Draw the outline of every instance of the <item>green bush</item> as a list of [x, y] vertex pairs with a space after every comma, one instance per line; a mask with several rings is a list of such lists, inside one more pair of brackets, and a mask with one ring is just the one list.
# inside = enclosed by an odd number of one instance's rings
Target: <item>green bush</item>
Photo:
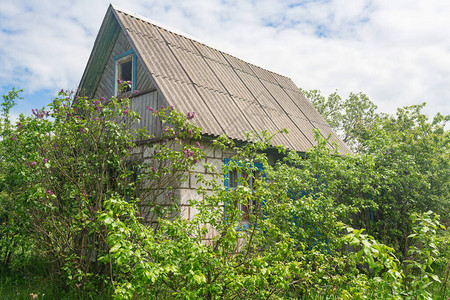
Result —
[[[191, 220], [179, 218], [179, 202], [174, 192], [187, 175], [205, 156], [199, 143], [202, 131], [188, 120], [194, 115], [185, 116], [169, 107], [148, 108], [159, 121], [163, 132], [161, 137], [150, 136], [147, 131], [133, 129], [140, 116], [130, 110], [128, 99], [74, 99], [62, 91], [47, 109], [33, 111], [34, 117], [21, 116], [17, 124], [11, 125], [5, 114], [2, 123], [0, 174], [0, 258], [3, 264], [1, 292], [6, 293], [13, 285], [24, 286], [33, 294], [46, 292], [49, 297], [182, 298], [317, 299], [436, 299], [448, 296], [448, 233], [441, 228], [437, 215], [426, 211], [429, 206], [446, 219], [448, 215], [448, 133], [445, 129], [446, 118], [438, 115], [431, 123], [420, 112], [420, 106], [399, 110], [396, 117], [378, 116], [370, 128], [358, 127], [360, 153], [342, 157], [316, 132], [317, 145], [303, 155], [276, 146], [279, 161], [271, 165], [266, 155], [274, 149], [271, 143], [273, 136], [266, 132], [247, 134], [248, 143], [238, 143], [224, 136], [212, 142], [215, 147], [233, 155], [220, 172], [209, 165], [205, 166], [215, 175], [210, 179], [199, 177], [201, 200], [191, 200], [190, 205], [199, 211]], [[223, 179], [231, 173], [242, 174], [235, 188], [225, 189]], [[140, 146], [152, 155], [144, 162], [134, 154]], [[13, 93], [4, 98], [4, 112], [9, 109], [18, 95]], [[31, 271], [33, 266], [41, 266], [42, 273]], [[239, 207], [247, 207], [250, 213], [246, 213]]]

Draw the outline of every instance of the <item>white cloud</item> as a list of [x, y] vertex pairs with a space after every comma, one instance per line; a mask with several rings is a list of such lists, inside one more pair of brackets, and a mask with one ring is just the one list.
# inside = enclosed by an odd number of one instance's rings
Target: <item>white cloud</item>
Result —
[[[431, 113], [440, 112], [450, 114], [450, 71], [450, 40], [446, 29], [450, 27], [450, 1], [339, 0], [295, 1], [263, 0], [259, 1], [213, 0], [183, 1], [179, 0], [153, 1], [132, 1], [118, 0], [117, 5], [185, 32], [205, 43], [243, 59], [292, 78], [297, 85], [308, 89], [317, 88], [328, 94], [336, 89], [345, 96], [350, 92], [365, 92], [383, 111], [391, 113], [399, 106], [416, 104], [426, 100], [430, 104], [427, 111]], [[0, 42], [1, 86], [14, 85], [33, 91], [44, 89], [56, 90], [75, 87], [80, 79], [108, 5], [107, 1], [46, 1], [23, 1], [3, 1], [0, 13]]]

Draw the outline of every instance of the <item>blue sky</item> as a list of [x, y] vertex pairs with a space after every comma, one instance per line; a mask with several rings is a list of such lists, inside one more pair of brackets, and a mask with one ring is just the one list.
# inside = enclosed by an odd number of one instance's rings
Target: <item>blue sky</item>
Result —
[[[157, 21], [167, 28], [182, 32], [199, 41], [265, 68], [292, 78], [298, 86], [307, 89], [320, 89], [325, 95], [337, 90], [343, 97], [352, 92], [365, 92], [382, 112], [393, 113], [397, 107], [428, 102], [426, 113], [433, 115], [438, 112], [450, 115], [450, 37], [448, 33], [450, 26], [450, 1], [444, 0], [376, 0], [305, 0], [301, 1], [287, 0], [158, 0], [134, 0], [126, 1], [118, 0], [113, 4]], [[0, 0], [0, 94], [4, 94], [14, 86], [25, 90], [24, 99], [13, 111], [13, 117], [20, 113], [31, 114], [31, 109], [45, 107], [60, 89], [75, 89], [78, 85], [109, 2], [100, 0], [59, 1], [41, 0]]]

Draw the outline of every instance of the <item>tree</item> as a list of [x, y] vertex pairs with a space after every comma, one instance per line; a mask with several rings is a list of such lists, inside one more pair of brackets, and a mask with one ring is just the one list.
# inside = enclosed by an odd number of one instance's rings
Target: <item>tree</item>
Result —
[[368, 128], [361, 132], [362, 154], [372, 158], [376, 178], [375, 185], [377, 193], [370, 195], [377, 206], [371, 209], [371, 222], [365, 222], [362, 226], [376, 230], [376, 235], [383, 241], [391, 244], [406, 255], [408, 247], [407, 238], [411, 231], [411, 225], [409, 218], [412, 213], [423, 213], [431, 210], [441, 215], [444, 220], [448, 220], [450, 216], [450, 154], [449, 150], [450, 132], [444, 128], [450, 117], [438, 114], [431, 120], [421, 112], [426, 104], [422, 104], [398, 109], [396, 115], [382, 115]]
[[[129, 111], [129, 99], [101, 99], [73, 98], [62, 90], [58, 96], [49, 106], [48, 110], [33, 110], [34, 116], [26, 117], [22, 115], [16, 125], [2, 139], [2, 166], [11, 180], [4, 186], [8, 197], [3, 198], [2, 211], [22, 232], [26, 232], [36, 252], [52, 264], [54, 276], [66, 279], [69, 286], [81, 289], [101, 288], [110, 266], [97, 261], [108, 250], [105, 227], [95, 218], [107, 199], [119, 197], [131, 202], [136, 201], [135, 195], [139, 192], [154, 214], [164, 217], [176, 208], [176, 203], [166, 207], [159, 206], [156, 198], [161, 194], [161, 190], [166, 194], [173, 190], [187, 171], [202, 157], [202, 151], [198, 147], [187, 144], [180, 146], [182, 138], [196, 138], [200, 130], [186, 122], [186, 118], [169, 108], [156, 110], [162, 122], [171, 123], [176, 131], [167, 131], [158, 143], [145, 131], [136, 131], [132, 125], [140, 119], [136, 112]], [[134, 159], [130, 150], [138, 147], [136, 140], [147, 147], [152, 146], [155, 150], [154, 159], [158, 160], [158, 171], [154, 167], [154, 160], [150, 159], [145, 162]], [[141, 184], [141, 180], [146, 182], [145, 186]], [[141, 177], [136, 174], [137, 169]]]
[[19, 256], [23, 254], [29, 244], [26, 237], [26, 233], [24, 229], [23, 223], [14, 218], [9, 215], [8, 210], [17, 210], [19, 214], [21, 210], [17, 208], [14, 201], [14, 188], [20, 187], [21, 183], [19, 178], [17, 178], [15, 168], [7, 162], [6, 157], [11, 154], [10, 149], [6, 146], [9, 141], [15, 138], [9, 117], [10, 110], [15, 106], [18, 100], [23, 99], [19, 94], [24, 91], [13, 88], [8, 94], [2, 96], [2, 101], [0, 105], [1, 116], [0, 121], [0, 222], [3, 226], [0, 226], [0, 266], [3, 268], [9, 268], [15, 256]]
[[[382, 241], [391, 245], [406, 256], [408, 247], [407, 238], [411, 231], [410, 215], [414, 212], [425, 212], [431, 210], [441, 215], [446, 221], [449, 217], [449, 179], [449, 132], [445, 127], [450, 117], [438, 114], [431, 119], [421, 112], [425, 104], [411, 106], [398, 109], [396, 115], [379, 114], [375, 112], [376, 106], [363, 94], [350, 93], [349, 98], [344, 101], [335, 91], [326, 98], [317, 90], [303, 91], [313, 104], [324, 116], [346, 143], [360, 154], [355, 157], [367, 160], [348, 169], [371, 187], [364, 196], [366, 205], [361, 204], [360, 211], [354, 219], [354, 224], [362, 228], [367, 228], [369, 232]], [[362, 169], [360, 173], [356, 174], [357, 169]]]
[[355, 151], [359, 151], [361, 141], [359, 139], [362, 131], [370, 127], [373, 122], [377, 119], [379, 115], [376, 111], [377, 107], [364, 93], [350, 93], [348, 98], [344, 100], [337, 92], [330, 94], [327, 98], [321, 95], [320, 90], [301, 90], [304, 94], [311, 102], [321, 115], [327, 120], [330, 125], [350, 148]]
[[[68, 287], [95, 295], [100, 288], [119, 298], [147, 297], [158, 298], [311, 298], [332, 295], [342, 298], [392, 298], [430, 296], [430, 288], [440, 277], [430, 268], [438, 255], [435, 235], [439, 234], [438, 217], [424, 210], [432, 209], [448, 217], [448, 137], [444, 124], [449, 118], [438, 115], [431, 121], [421, 114], [421, 106], [400, 109], [396, 116], [383, 115], [359, 132], [359, 153], [340, 157], [316, 131], [317, 145], [302, 155], [277, 147], [281, 159], [273, 165], [269, 164], [267, 154], [273, 137], [266, 132], [249, 134], [247, 143], [237, 143], [225, 136], [212, 141], [215, 146], [232, 155], [230, 162], [218, 170], [206, 164], [213, 176], [211, 180], [199, 177], [200, 186], [196, 191], [203, 197], [189, 202], [199, 213], [188, 221], [177, 214], [178, 202], [173, 192], [184, 177], [203, 157], [202, 149], [194, 140], [200, 138], [201, 129], [188, 122], [192, 115], [185, 116], [168, 107], [150, 108], [164, 130], [161, 138], [150, 137], [146, 132], [132, 129], [139, 116], [130, 110], [128, 99], [74, 99], [62, 92], [47, 110], [33, 110], [34, 117], [21, 116], [19, 122], [3, 135], [1, 168], [6, 180], [1, 181], [8, 197], [0, 197], [3, 212], [14, 222], [0, 225], [26, 233], [28, 240], [17, 240], [24, 247], [26, 242], [53, 266], [54, 274], [62, 275]], [[235, 189], [225, 189], [223, 179], [231, 174], [242, 174]], [[144, 162], [133, 154], [143, 146], [151, 156]], [[153, 216], [160, 225], [156, 228], [142, 222]], [[144, 201], [150, 215], [141, 215]]]

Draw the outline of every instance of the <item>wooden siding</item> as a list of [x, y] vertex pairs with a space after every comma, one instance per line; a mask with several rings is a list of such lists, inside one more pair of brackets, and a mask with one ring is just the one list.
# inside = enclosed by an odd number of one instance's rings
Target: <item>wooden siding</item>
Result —
[[131, 98], [131, 110], [138, 112], [141, 118], [141, 122], [137, 125], [137, 129], [141, 129], [146, 128], [154, 137], [160, 137], [162, 131], [160, 122], [153, 116], [152, 112], [147, 109], [147, 105], [148, 106], [155, 109], [155, 110], [159, 108], [163, 105], [167, 106], [167, 102], [165, 100], [157, 90], [156, 90]]
[[93, 97], [96, 89], [101, 78], [101, 75], [107, 63], [108, 57], [112, 50], [119, 34], [121, 30], [116, 18], [112, 10], [108, 10], [96, 39], [93, 50], [89, 58], [86, 68], [84, 72], [77, 92], [77, 96], [82, 96]]
[[138, 56], [136, 66], [136, 90], [141, 91], [143, 91], [155, 89], [155, 87], [150, 77], [149, 72], [147, 72], [146, 68]]
[[[119, 35], [109, 57], [96, 90], [94, 94], [94, 98], [98, 98], [102, 97], [109, 98], [114, 95], [113, 85], [115, 78], [115, 73], [114, 58], [133, 49], [127, 39], [126, 35], [121, 31], [120, 31]], [[154, 89], [154, 86], [149, 76], [150, 76], [139, 58], [137, 58], [136, 67], [136, 85], [135, 83], [136, 90], [141, 91]]]

